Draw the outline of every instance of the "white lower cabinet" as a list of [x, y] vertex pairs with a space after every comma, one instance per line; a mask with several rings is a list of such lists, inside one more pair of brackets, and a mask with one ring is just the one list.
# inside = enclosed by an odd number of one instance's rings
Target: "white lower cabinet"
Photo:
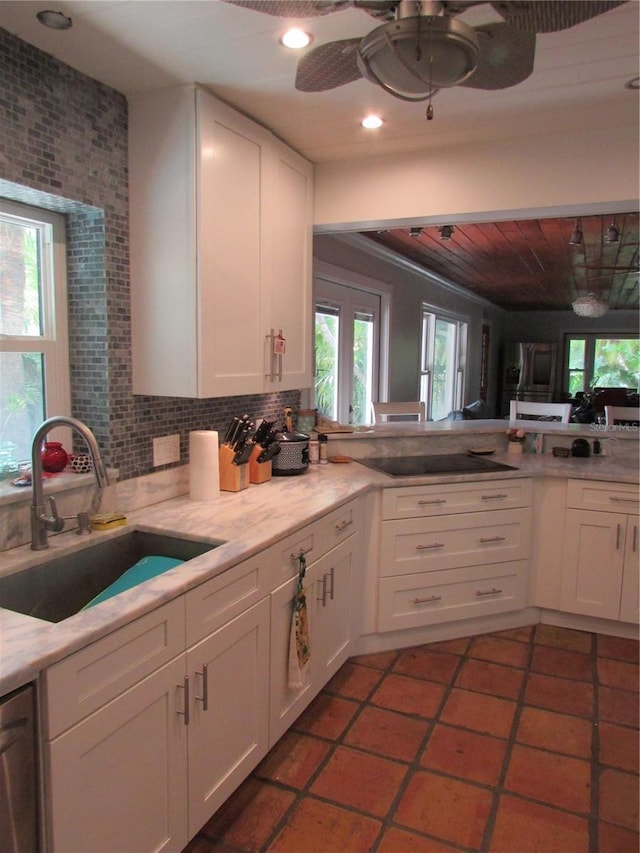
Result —
[[[226, 571], [53, 665], [41, 675], [43, 754], [46, 828], [45, 849], [52, 853], [113, 853], [123, 851], [180, 851], [259, 762], [303, 708], [349, 656], [351, 645], [353, 575], [356, 567], [360, 504], [353, 500], [257, 556]], [[312, 636], [312, 679], [302, 697], [287, 692], [287, 667], [292, 601], [295, 590], [295, 554], [310, 548], [314, 555], [306, 581]]]
[[195, 834], [265, 755], [268, 749], [269, 653], [269, 601], [265, 599], [186, 652], [191, 706], [191, 712], [188, 724], [188, 763], [189, 837]]
[[177, 658], [145, 678], [141, 682], [46, 745], [45, 763], [49, 850], [67, 853], [112, 853], [116, 851], [158, 851], [181, 850], [187, 841], [187, 799], [185, 795], [187, 730], [177, 712], [183, 705], [178, 687], [184, 678], [184, 659]]
[[566, 532], [561, 597], [561, 608], [570, 612], [609, 619], [633, 622], [638, 622], [638, 488], [618, 484], [584, 481], [569, 481], [567, 493]]
[[359, 536], [352, 536], [349, 540], [336, 547], [307, 569], [304, 581], [309, 622], [311, 655], [309, 678], [300, 689], [289, 688], [289, 653], [293, 606], [297, 588], [297, 576], [292, 577], [271, 594], [271, 682], [270, 745], [274, 744], [290, 726], [323, 686], [348, 658], [352, 640], [352, 589]]
[[380, 548], [380, 568], [378, 614], [378, 631], [387, 632], [521, 609], [525, 606], [531, 527], [531, 483], [528, 479], [479, 483], [463, 483], [385, 489], [383, 494]]

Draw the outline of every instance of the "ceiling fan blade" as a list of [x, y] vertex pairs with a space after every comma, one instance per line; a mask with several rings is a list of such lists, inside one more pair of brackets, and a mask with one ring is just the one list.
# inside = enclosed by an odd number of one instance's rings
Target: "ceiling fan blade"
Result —
[[569, 28], [606, 12], [626, 2], [626, 0], [570, 0], [522, 0], [504, 0], [500, 2], [491, 2], [491, 6], [512, 26], [518, 29], [540, 33], [555, 32]]
[[363, 77], [357, 65], [357, 49], [361, 41], [360, 37], [325, 43], [314, 48], [303, 56], [298, 64], [295, 86], [299, 91], [308, 92], [316, 92], [329, 90], [354, 81]]
[[278, 17], [291, 18], [307, 18], [327, 15], [353, 6], [352, 0], [224, 0], [229, 4]]
[[535, 53], [536, 37], [535, 33], [518, 30], [504, 23], [494, 23], [474, 28], [480, 43], [479, 62], [473, 74], [459, 85], [464, 87], [488, 90], [504, 89], [518, 84], [530, 76], [533, 70]]

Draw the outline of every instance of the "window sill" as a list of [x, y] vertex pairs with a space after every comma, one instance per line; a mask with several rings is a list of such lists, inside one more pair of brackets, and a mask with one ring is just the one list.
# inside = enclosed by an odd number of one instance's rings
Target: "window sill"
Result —
[[[96, 484], [94, 472], [79, 474], [64, 471], [59, 474], [48, 475], [43, 479], [44, 491], [46, 495], [70, 491], [77, 488], [89, 486]], [[32, 500], [32, 485], [17, 486], [11, 485], [11, 479], [0, 481], [0, 507], [9, 505], [30, 504]], [[109, 478], [111, 483], [117, 482], [117, 470], [108, 469]]]

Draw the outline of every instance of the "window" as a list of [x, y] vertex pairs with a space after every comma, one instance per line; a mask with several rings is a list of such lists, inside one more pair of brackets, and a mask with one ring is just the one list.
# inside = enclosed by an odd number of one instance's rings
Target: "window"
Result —
[[56, 214], [0, 200], [0, 476], [10, 474], [16, 470], [18, 462], [29, 459], [31, 439], [36, 429], [49, 414], [70, 414], [67, 321], [64, 218]]
[[320, 413], [331, 420], [357, 424], [369, 423], [371, 419], [371, 402], [377, 390], [378, 382], [381, 298], [378, 294], [319, 279], [316, 286], [315, 327], [315, 405]]
[[420, 387], [420, 399], [426, 403], [427, 418], [431, 420], [440, 420], [446, 418], [450, 411], [462, 409], [464, 396], [468, 324], [461, 319], [437, 313], [427, 306], [423, 304], [422, 319]]
[[595, 387], [610, 387], [638, 389], [640, 362], [640, 343], [637, 336], [613, 335], [605, 337], [600, 337], [593, 334], [571, 335], [566, 338], [565, 387], [571, 396]]

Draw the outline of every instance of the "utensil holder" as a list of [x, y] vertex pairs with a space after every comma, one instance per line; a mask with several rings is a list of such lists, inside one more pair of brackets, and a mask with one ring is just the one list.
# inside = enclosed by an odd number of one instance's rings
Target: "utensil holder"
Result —
[[248, 463], [249, 473], [249, 480], [251, 484], [258, 484], [266, 482], [272, 478], [272, 465], [270, 460], [260, 463], [257, 461], [259, 456], [263, 451], [263, 447], [256, 446], [253, 450]]
[[219, 449], [219, 464], [220, 490], [225, 491], [236, 492], [249, 487], [249, 464], [233, 465], [234, 451], [226, 445], [222, 445]]

